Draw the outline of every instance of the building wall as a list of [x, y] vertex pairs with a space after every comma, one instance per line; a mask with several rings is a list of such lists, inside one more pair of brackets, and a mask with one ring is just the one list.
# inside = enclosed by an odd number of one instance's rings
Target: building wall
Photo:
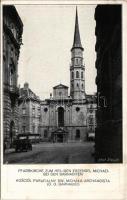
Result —
[[21, 20], [14, 6], [3, 6], [3, 120], [4, 124], [3, 125], [4, 137], [4, 141], [8, 147], [12, 144], [14, 137], [17, 135], [18, 131], [18, 99], [19, 91], [17, 86], [18, 68], [18, 62], [20, 51], [20, 47], [22, 39], [23, 25]]
[[[96, 45], [97, 58], [96, 62], [97, 74], [96, 80], [98, 96], [99, 96], [98, 102], [97, 113], [97, 125], [95, 141], [96, 160], [99, 162], [122, 162], [122, 60], [121, 27], [121, 14], [122, 10], [120, 5], [98, 5], [95, 12], [96, 28], [96, 36], [97, 40]], [[106, 106], [104, 103], [100, 97], [104, 97], [106, 101]]]
[[23, 88], [20, 89], [20, 95], [18, 100], [19, 108], [19, 133], [22, 134], [41, 134], [41, 126], [42, 122], [41, 109], [40, 101], [39, 97], [34, 94], [36, 93], [34, 93], [30, 90], [29, 85], [28, 83], [25, 83]]
[[26, 102], [24, 102], [20, 103], [19, 108], [19, 131], [20, 135], [22, 133], [28, 134], [33, 133], [38, 134], [40, 131], [41, 116], [41, 112], [40, 103], [31, 99], [32, 100], [26, 100]]

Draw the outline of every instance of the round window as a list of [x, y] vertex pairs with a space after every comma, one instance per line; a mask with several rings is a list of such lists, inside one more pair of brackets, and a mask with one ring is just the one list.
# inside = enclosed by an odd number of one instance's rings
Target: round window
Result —
[[76, 107], [76, 110], [77, 112], [81, 110], [80, 109], [79, 107]]
[[48, 110], [48, 108], [44, 108], [44, 112], [47, 112]]

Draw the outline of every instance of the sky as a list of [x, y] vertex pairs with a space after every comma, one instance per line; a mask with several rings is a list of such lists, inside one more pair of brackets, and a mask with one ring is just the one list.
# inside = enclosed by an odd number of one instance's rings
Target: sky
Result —
[[[71, 54], [70, 50], [73, 44], [75, 21], [76, 5], [15, 5], [16, 8], [22, 20], [24, 26], [22, 40], [23, 44], [21, 47], [19, 60], [18, 65], [18, 83], [22, 88], [24, 84], [27, 81], [31, 90], [42, 99], [48, 98], [52, 92], [52, 88], [60, 83], [65, 85], [70, 86], [70, 72]], [[96, 75], [95, 60], [96, 60], [95, 45], [96, 40], [95, 33], [95, 25], [94, 14], [96, 5], [77, 5], [80, 34], [82, 46], [84, 47], [85, 78], [85, 90], [87, 94], [92, 94], [96, 92], [96, 88], [95, 79]]]

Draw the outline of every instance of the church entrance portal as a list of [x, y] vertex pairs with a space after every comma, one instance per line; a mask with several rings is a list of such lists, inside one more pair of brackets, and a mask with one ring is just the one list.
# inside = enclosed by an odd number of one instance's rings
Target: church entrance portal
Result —
[[64, 141], [65, 136], [62, 134], [55, 134], [54, 137], [54, 142], [63, 143]]
[[67, 141], [68, 133], [68, 131], [67, 131], [62, 128], [60, 128], [56, 129], [56, 130], [52, 132], [52, 141], [56, 143], [63, 143]]

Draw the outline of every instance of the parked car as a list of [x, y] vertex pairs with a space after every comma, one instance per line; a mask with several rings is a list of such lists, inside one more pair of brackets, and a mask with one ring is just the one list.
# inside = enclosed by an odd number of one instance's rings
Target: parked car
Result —
[[25, 151], [32, 150], [32, 145], [29, 139], [18, 139], [14, 141], [13, 146], [14, 147], [16, 152], [21, 151], [19, 152]]
[[87, 140], [90, 141], [94, 141], [95, 139], [95, 133], [93, 132], [89, 132], [87, 135]]

